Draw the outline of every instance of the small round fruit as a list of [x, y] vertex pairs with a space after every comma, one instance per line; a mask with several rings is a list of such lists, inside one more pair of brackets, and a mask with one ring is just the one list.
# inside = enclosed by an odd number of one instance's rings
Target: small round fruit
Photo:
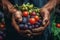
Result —
[[28, 29], [28, 25], [26, 23], [24, 27], [26, 29]]
[[28, 27], [29, 26], [32, 24], [28, 23]]
[[29, 26], [29, 29], [32, 29], [32, 26]]
[[57, 22], [56, 27], [60, 28], [60, 23], [58, 23]]
[[34, 16], [36, 15], [36, 12], [32, 12], [31, 15]]
[[19, 25], [20, 29], [24, 29], [24, 24], [21, 24]]
[[23, 14], [23, 16], [27, 17], [29, 15], [28, 11], [24, 11]]
[[1, 28], [4, 28], [6, 26], [3, 24], [1, 24]]
[[36, 16], [34, 17], [37, 22], [39, 20], [39, 16]]
[[29, 22], [31, 23], [29, 24], [35, 24], [36, 22], [37, 21], [33, 18], [30, 18]]
[[39, 26], [40, 25], [35, 25], [35, 28], [38, 28]]
[[29, 18], [23, 17], [22, 23], [27, 23], [28, 19]]

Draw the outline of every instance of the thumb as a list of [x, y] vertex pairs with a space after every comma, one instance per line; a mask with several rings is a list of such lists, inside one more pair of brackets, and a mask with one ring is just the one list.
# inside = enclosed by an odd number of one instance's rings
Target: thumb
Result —
[[43, 19], [43, 25], [46, 25], [49, 20], [47, 17]]
[[19, 22], [23, 21], [22, 20], [22, 13], [19, 11], [17, 11], [14, 15], [15, 19]]

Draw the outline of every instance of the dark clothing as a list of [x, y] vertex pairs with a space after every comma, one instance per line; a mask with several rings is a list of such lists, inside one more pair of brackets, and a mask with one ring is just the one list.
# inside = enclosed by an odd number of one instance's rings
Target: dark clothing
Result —
[[[5, 15], [5, 19], [7, 27], [7, 36], [6, 40], [49, 40], [51, 33], [51, 29], [50, 25], [48, 26], [42, 35], [37, 36], [33, 38], [28, 38], [20, 36], [16, 31], [11, 25], [11, 19], [9, 18]], [[44, 6], [48, 1], [46, 0], [10, 0], [10, 1], [14, 6], [15, 4], [22, 5], [24, 3], [28, 3], [28, 2], [35, 5], [35, 6], [40, 8]], [[7, 12], [7, 14], [8, 14], [8, 13]], [[9, 16], [10, 16], [10, 15], [9, 14]]]

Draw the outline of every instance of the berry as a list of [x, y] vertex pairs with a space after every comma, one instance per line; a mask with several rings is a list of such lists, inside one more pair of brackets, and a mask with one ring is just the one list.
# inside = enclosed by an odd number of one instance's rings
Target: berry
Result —
[[34, 24], [33, 26], [32, 24], [32, 28], [35, 28]]
[[37, 21], [41, 24], [39, 25], [42, 25], [42, 20]]
[[19, 25], [20, 29], [24, 29], [24, 24], [21, 24]]
[[25, 17], [23, 17], [22, 23], [25, 23], [23, 24], [27, 23], [28, 19]]
[[60, 28], [60, 23], [58, 23], [57, 22], [56, 27]]
[[32, 12], [31, 15], [34, 16], [36, 15], [36, 12]]
[[29, 26], [29, 29], [32, 29], [32, 26]]
[[23, 14], [23, 16], [27, 17], [29, 15], [28, 11], [24, 11]]
[[28, 25], [26, 23], [24, 27], [26, 28], [24, 29], [28, 29]]
[[40, 17], [36, 16], [34, 17], [37, 22], [39, 19], [39, 18]]
[[29, 26], [32, 24], [28, 23], [28, 27]]
[[29, 22], [31, 23], [29, 24], [35, 24], [36, 22], [34, 18], [30, 18]]

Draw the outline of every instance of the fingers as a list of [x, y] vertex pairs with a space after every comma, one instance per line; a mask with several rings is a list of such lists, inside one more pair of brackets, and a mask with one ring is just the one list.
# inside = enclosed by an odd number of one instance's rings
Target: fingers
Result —
[[20, 32], [19, 26], [17, 25], [15, 19], [13, 15], [12, 18], [12, 26], [18, 31], [16, 32]]
[[22, 30], [21, 29], [20, 34], [26, 37], [31, 37], [32, 33], [30, 30]]
[[16, 11], [18, 12], [14, 13], [14, 16], [17, 21], [20, 22], [22, 21], [22, 12], [20, 11]]
[[46, 13], [43, 19], [43, 23], [42, 21], [43, 26], [47, 25], [47, 22], [49, 26], [50, 19], [50, 15], [46, 15]]

